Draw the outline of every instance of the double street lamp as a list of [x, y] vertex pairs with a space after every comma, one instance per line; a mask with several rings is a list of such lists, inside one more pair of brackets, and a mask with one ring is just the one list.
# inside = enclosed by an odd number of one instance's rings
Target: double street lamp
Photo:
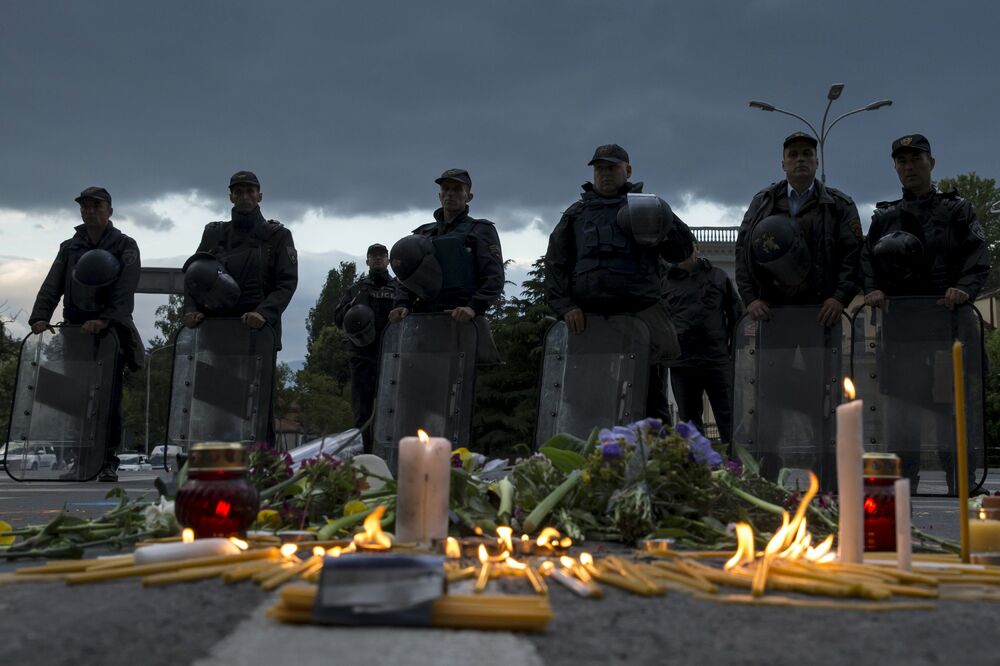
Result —
[[825, 172], [824, 145], [831, 130], [839, 121], [849, 116], [863, 112], [884, 108], [892, 105], [892, 100], [888, 99], [876, 101], [841, 115], [835, 119], [827, 126], [828, 113], [833, 102], [839, 98], [844, 88], [844, 84], [832, 84], [827, 95], [828, 102], [822, 120], [820, 129], [818, 133], [814, 126], [801, 116], [777, 107], [766, 102], [756, 101], [749, 101], [749, 107], [764, 111], [781, 113], [795, 118], [803, 122], [811, 131], [818, 143], [820, 164], [822, 169], [821, 179], [824, 185], [826, 181]]

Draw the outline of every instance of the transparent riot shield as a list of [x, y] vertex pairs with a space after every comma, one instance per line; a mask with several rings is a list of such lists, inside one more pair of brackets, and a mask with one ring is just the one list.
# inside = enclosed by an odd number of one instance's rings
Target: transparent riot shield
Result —
[[8, 475], [19, 481], [87, 481], [96, 477], [103, 465], [109, 432], [109, 422], [120, 372], [118, 339], [112, 329], [98, 335], [83, 332], [80, 326], [63, 325], [39, 334], [29, 334], [22, 342], [6, 443], [3, 447], [2, 458]]
[[273, 388], [276, 351], [274, 334], [269, 325], [254, 331], [236, 318], [205, 319], [197, 328], [182, 328], [174, 335], [174, 350], [167, 432], [167, 447], [176, 446], [183, 453], [191, 443], [205, 441], [226, 441], [250, 444], [267, 438]]
[[956, 339], [964, 345], [966, 417], [970, 490], [976, 489], [986, 478], [984, 386], [985, 362], [981, 316], [974, 306], [966, 304], [952, 311], [937, 303], [939, 297], [899, 297], [890, 299], [884, 309], [863, 307], [853, 317], [852, 374], [856, 381], [859, 397], [865, 401], [864, 431], [866, 451], [895, 453], [901, 458], [903, 476], [910, 478], [913, 492], [926, 495], [956, 495], [955, 419], [952, 344]]
[[424, 429], [430, 436], [447, 437], [455, 447], [469, 446], [476, 369], [477, 329], [471, 322], [460, 323], [452, 320], [450, 314], [411, 314], [400, 322], [387, 327], [383, 333], [373, 428], [373, 453], [385, 459], [391, 470], [396, 472], [398, 442], [402, 437], [415, 435], [418, 429]]
[[572, 336], [563, 320], [556, 323], [546, 332], [535, 441], [536, 449], [556, 433], [565, 432], [583, 438], [588, 437], [594, 427], [626, 424], [642, 418], [646, 407], [649, 372], [650, 336], [647, 324], [637, 317], [626, 315], [602, 316], [587, 314], [585, 332]]
[[817, 323], [820, 306], [771, 307], [771, 320], [756, 322], [745, 315], [737, 325], [734, 342], [734, 442], [744, 447], [761, 462], [761, 474], [774, 481], [783, 467], [789, 470], [786, 481], [789, 485], [807, 483], [806, 472], [811, 469], [817, 474], [824, 490], [835, 488], [835, 408], [842, 400], [841, 383], [850, 349], [845, 316], [829, 329]]

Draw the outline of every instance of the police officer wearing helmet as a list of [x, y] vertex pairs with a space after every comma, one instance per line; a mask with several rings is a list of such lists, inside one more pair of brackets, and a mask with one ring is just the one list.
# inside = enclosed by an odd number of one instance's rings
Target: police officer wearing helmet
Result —
[[[877, 203], [861, 256], [865, 304], [874, 307], [885, 307], [886, 301], [898, 296], [937, 296], [941, 304], [950, 309], [976, 299], [990, 272], [990, 257], [984, 232], [969, 202], [954, 192], [942, 193], [935, 188], [931, 176], [935, 163], [928, 138], [920, 134], [910, 134], [893, 141], [890, 153], [902, 188], [902, 199]], [[884, 333], [887, 361], [883, 369], [881, 387], [900, 402], [900, 410], [906, 412], [906, 403], [947, 405], [947, 400], [934, 395], [934, 387], [950, 383], [950, 362], [946, 350], [937, 350], [918, 362], [892, 363], [897, 344], [910, 338], [911, 331], [889, 326], [892, 320], [886, 319]], [[920, 426], [904, 413], [893, 419], [905, 444], [895, 443], [895, 452], [901, 457], [903, 475], [911, 479], [911, 488], [915, 493], [919, 481], [920, 451], [905, 446], [921, 439]], [[944, 470], [949, 493], [955, 492], [953, 433], [950, 418], [936, 418], [937, 430], [934, 435], [939, 445], [938, 456]], [[912, 343], [902, 349], [915, 349]], [[912, 436], [905, 435], [912, 427]]]
[[654, 227], [660, 227], [652, 234], [647, 226], [639, 234], [638, 216], [628, 203], [630, 194], [642, 194], [642, 183], [629, 182], [632, 172], [628, 153], [617, 143], [599, 146], [587, 166], [593, 167], [593, 182], [584, 183], [581, 199], [568, 208], [551, 234], [545, 259], [546, 270], [545, 285], [547, 302], [565, 322], [571, 334], [581, 334], [586, 328], [586, 313], [603, 315], [633, 314], [644, 320], [651, 333], [651, 363], [646, 416], [669, 419], [662, 362], [680, 354], [677, 338], [661, 300], [662, 260], [676, 263], [687, 259], [693, 253], [693, 236], [687, 227], [662, 200], [647, 194], [641, 209], [644, 213], [653, 212]]
[[378, 356], [382, 332], [388, 324], [389, 314], [397, 297], [398, 282], [389, 274], [388, 267], [389, 259], [388, 250], [384, 245], [376, 243], [368, 247], [365, 261], [370, 271], [345, 292], [335, 308], [334, 323], [345, 332], [350, 351], [352, 410], [355, 417], [355, 426], [361, 428], [365, 452], [372, 452], [371, 426], [365, 427], [372, 415], [378, 376]]
[[469, 214], [469, 204], [473, 198], [471, 176], [464, 169], [448, 169], [438, 178], [440, 207], [434, 213], [435, 221], [418, 227], [412, 235], [397, 242], [390, 253], [390, 260], [395, 274], [402, 286], [394, 308], [389, 315], [390, 322], [398, 322], [410, 312], [448, 312], [456, 322], [475, 322], [479, 331], [477, 360], [480, 364], [498, 362], [499, 357], [483, 315], [501, 296], [505, 283], [502, 250], [495, 226], [490, 220], [473, 218]]
[[817, 319], [823, 326], [832, 326], [858, 291], [858, 265], [862, 234], [857, 207], [847, 195], [817, 180], [816, 138], [802, 132], [796, 132], [784, 139], [781, 166], [787, 177], [755, 194], [737, 235], [735, 265], [737, 287], [751, 317], [756, 320], [769, 320], [769, 307], [775, 305], [822, 305]]
[[135, 291], [139, 281], [140, 257], [136, 242], [116, 228], [110, 219], [113, 212], [111, 194], [102, 187], [87, 187], [75, 200], [79, 205], [83, 224], [76, 227], [74, 236], [61, 244], [55, 260], [38, 292], [29, 320], [32, 332], [38, 334], [47, 329], [59, 300], [63, 298], [63, 318], [66, 323], [80, 325], [83, 331], [97, 335], [108, 329], [114, 329], [119, 339], [120, 354], [111, 393], [111, 405], [104, 464], [99, 477], [101, 481], [117, 481], [118, 450], [121, 436], [121, 405], [124, 369], [139, 370], [143, 367], [144, 349], [132, 318]]
[[[186, 271], [197, 270], [198, 280], [189, 274], [185, 276], [185, 326], [195, 327], [206, 317], [240, 317], [244, 324], [253, 329], [261, 329], [266, 323], [274, 330], [277, 349], [281, 348], [281, 316], [296, 290], [298, 277], [297, 256], [291, 232], [278, 221], [264, 219], [259, 207], [262, 197], [259, 180], [251, 171], [239, 171], [230, 178], [229, 196], [233, 206], [230, 220], [208, 223], [196, 252], [185, 264]], [[213, 267], [218, 279], [212, 281]]]

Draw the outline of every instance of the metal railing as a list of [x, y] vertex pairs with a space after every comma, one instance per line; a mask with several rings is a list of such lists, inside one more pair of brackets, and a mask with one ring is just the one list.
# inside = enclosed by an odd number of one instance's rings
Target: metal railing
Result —
[[716, 243], [724, 243], [735, 244], [739, 228], [734, 226], [713, 226], [711, 227], [691, 227], [691, 230], [699, 244]]

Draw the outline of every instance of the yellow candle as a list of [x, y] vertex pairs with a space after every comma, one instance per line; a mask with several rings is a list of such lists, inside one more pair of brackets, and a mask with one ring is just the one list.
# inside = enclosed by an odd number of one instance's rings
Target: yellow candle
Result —
[[1000, 553], [1000, 520], [974, 518], [968, 521], [969, 546], [971, 552], [982, 553], [987, 552]]

